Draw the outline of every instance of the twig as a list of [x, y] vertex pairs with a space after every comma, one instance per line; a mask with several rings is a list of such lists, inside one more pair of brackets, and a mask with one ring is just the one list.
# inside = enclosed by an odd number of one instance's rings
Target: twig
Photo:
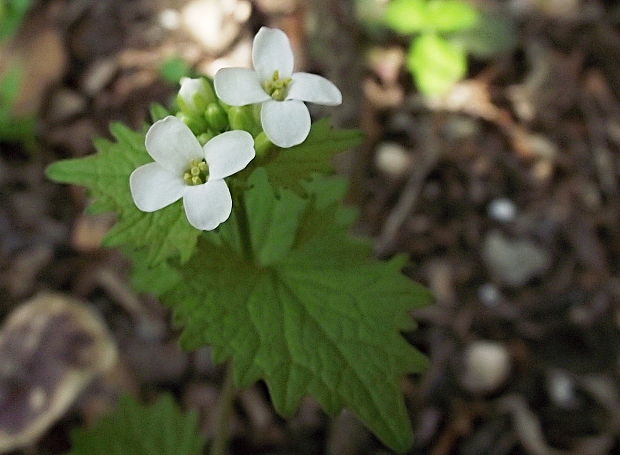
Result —
[[216, 416], [216, 422], [214, 438], [211, 448], [211, 455], [226, 455], [228, 452], [229, 424], [236, 392], [233, 381], [233, 372], [232, 363], [228, 363], [226, 373], [218, 404]]
[[[609, 112], [611, 103], [607, 100], [614, 97], [606, 88], [602, 76], [594, 72], [591, 72], [586, 82], [586, 91], [581, 100], [581, 108], [585, 118], [585, 122], [590, 139], [599, 183], [604, 193], [613, 197], [617, 194], [618, 190], [615, 175], [616, 173], [613, 156], [608, 143], [608, 134], [604, 119], [599, 111], [597, 104], [606, 104]], [[608, 113], [611, 115], [618, 113], [612, 111]]]
[[430, 132], [425, 137], [424, 150], [420, 164], [415, 167], [404, 188], [401, 196], [394, 208], [387, 218], [383, 226], [375, 246], [375, 254], [379, 257], [384, 257], [392, 253], [395, 246], [397, 236], [401, 230], [407, 218], [414, 209], [426, 178], [436, 165], [439, 159], [441, 152], [437, 139], [433, 131], [432, 125], [426, 125], [424, 130]]

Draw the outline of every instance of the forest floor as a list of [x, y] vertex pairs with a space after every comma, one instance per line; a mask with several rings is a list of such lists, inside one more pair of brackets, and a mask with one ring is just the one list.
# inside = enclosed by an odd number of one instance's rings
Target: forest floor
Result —
[[[373, 238], [378, 258], [406, 252], [412, 260], [405, 273], [431, 289], [436, 303], [412, 314], [420, 327], [407, 339], [430, 357], [430, 368], [422, 376], [406, 378], [404, 388], [416, 435], [412, 455], [605, 455], [620, 451], [620, 8], [602, 0], [477, 2], [511, 16], [518, 25], [518, 49], [492, 60], [472, 60], [467, 78], [445, 97], [430, 100], [418, 95], [403, 64], [407, 41], [389, 33], [370, 33], [356, 21], [350, 1], [196, 0], [53, 0], [36, 2], [6, 56], [20, 56], [26, 71], [16, 113], [37, 116], [38, 143], [29, 149], [9, 141], [0, 143], [0, 319], [40, 291], [57, 291], [89, 302], [103, 315], [122, 356], [114, 370], [91, 384], [69, 411], [23, 454], [58, 454], [67, 450], [69, 431], [81, 422], [91, 422], [112, 406], [120, 393], [133, 393], [147, 400], [166, 390], [200, 411], [202, 432], [209, 435], [224, 371], [211, 363], [209, 349], [184, 354], [169, 327], [170, 314], [152, 298], [134, 293], [127, 282], [128, 264], [120, 252], [99, 246], [114, 217], [86, 214], [87, 196], [82, 189], [54, 184], [44, 177], [44, 168], [55, 160], [94, 154], [93, 137], [108, 137], [111, 120], [141, 128], [152, 102], [168, 103], [178, 87], [162, 78], [161, 65], [173, 57], [185, 60], [197, 72], [211, 75], [222, 66], [247, 66], [253, 35], [262, 24], [283, 28], [291, 38], [301, 69], [325, 75], [342, 88], [345, 103], [326, 112], [337, 126], [362, 128], [367, 140], [357, 149], [337, 159], [339, 171], [351, 179], [349, 202], [361, 208], [357, 232]], [[348, 412], [329, 420], [309, 398], [288, 422], [273, 413], [265, 386], [260, 384], [239, 394], [231, 424], [233, 454], [376, 454], [388, 452]]]

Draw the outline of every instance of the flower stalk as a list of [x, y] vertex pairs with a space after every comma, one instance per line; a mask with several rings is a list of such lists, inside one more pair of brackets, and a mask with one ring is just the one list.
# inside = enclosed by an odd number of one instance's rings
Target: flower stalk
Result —
[[227, 365], [224, 381], [218, 403], [216, 418], [214, 438], [210, 451], [211, 455], [227, 455], [228, 451], [228, 444], [230, 433], [229, 428], [236, 391], [234, 386], [232, 362]]

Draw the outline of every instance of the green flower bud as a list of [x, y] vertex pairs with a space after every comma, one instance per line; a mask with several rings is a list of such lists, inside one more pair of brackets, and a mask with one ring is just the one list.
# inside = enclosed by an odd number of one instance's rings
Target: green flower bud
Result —
[[273, 148], [273, 143], [269, 140], [264, 132], [259, 133], [254, 139], [255, 144], [254, 145], [257, 161], [268, 155]]
[[217, 100], [210, 82], [203, 78], [181, 78], [181, 86], [177, 98], [177, 104], [186, 115], [198, 115], [205, 111], [210, 103], [216, 102]]
[[197, 136], [197, 138], [198, 140], [201, 145], [205, 145], [208, 141], [214, 137], [214, 133], [210, 130], [206, 130], [208, 131]]
[[190, 116], [182, 112], [176, 113], [176, 117], [183, 121], [190, 129], [194, 134], [200, 134], [208, 129], [206, 121], [202, 117]]
[[204, 115], [210, 127], [214, 130], [219, 132], [223, 131], [227, 128], [228, 124], [228, 120], [226, 114], [223, 110], [218, 103], [210, 103], [207, 107]]
[[245, 130], [254, 136], [260, 132], [261, 130], [260, 124], [256, 122], [252, 105], [247, 106], [233, 106], [229, 109], [228, 118], [231, 129], [236, 130]]

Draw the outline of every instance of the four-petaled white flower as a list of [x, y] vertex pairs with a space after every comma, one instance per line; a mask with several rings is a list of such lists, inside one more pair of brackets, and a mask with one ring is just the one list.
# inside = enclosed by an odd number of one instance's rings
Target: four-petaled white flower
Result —
[[185, 213], [190, 224], [199, 230], [213, 230], [221, 223], [227, 220], [232, 210], [232, 198], [224, 178], [244, 169], [255, 156], [253, 136], [244, 131], [231, 131], [223, 133], [213, 138], [202, 147], [190, 129], [180, 120], [173, 116], [168, 116], [152, 125], [147, 133], [145, 143], [147, 151], [155, 161], [139, 167], [130, 176], [130, 189], [134, 202], [139, 209], [146, 212], [153, 212], [169, 205], [182, 198]]
[[281, 147], [290, 147], [303, 142], [309, 134], [311, 124], [310, 115], [304, 101], [331, 106], [340, 104], [342, 100], [341, 92], [332, 82], [318, 75], [301, 72], [293, 73], [294, 61], [292, 50], [286, 34], [280, 30], [262, 27], [254, 38], [252, 53], [253, 65], [256, 71], [245, 68], [224, 68], [219, 70], [215, 76], [214, 85], [217, 96], [227, 104], [234, 106], [262, 103], [261, 120], [263, 130], [272, 143]]

